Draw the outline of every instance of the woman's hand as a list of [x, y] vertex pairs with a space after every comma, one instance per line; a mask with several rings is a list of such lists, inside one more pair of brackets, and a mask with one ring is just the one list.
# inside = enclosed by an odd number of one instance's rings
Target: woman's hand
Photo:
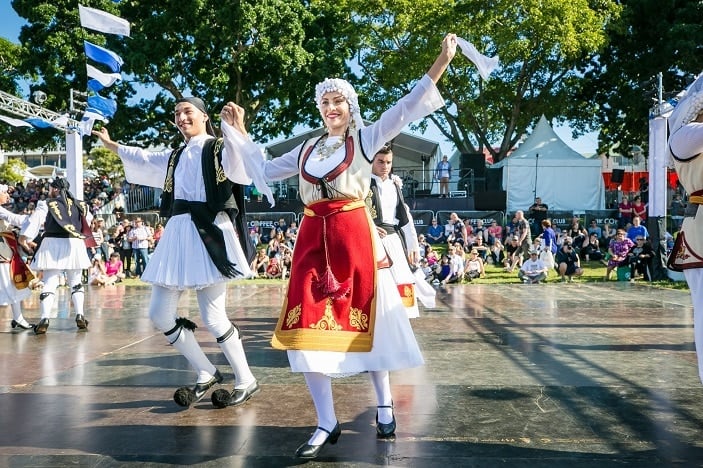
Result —
[[230, 101], [225, 104], [220, 114], [221, 120], [225, 122], [246, 136], [247, 134], [244, 122], [245, 112], [242, 107]]

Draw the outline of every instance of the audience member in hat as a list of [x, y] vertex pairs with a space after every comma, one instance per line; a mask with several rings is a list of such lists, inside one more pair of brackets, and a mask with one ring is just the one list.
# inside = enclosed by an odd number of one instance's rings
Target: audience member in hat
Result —
[[561, 278], [561, 282], [565, 282], [567, 277], [570, 283], [572, 280], [573, 276], [581, 276], [584, 272], [580, 265], [580, 260], [573, 246], [573, 242], [571, 238], [567, 238], [563, 243], [560, 250], [557, 253], [555, 257], [555, 267]]
[[529, 253], [529, 258], [524, 261], [518, 272], [518, 278], [525, 283], [534, 284], [538, 284], [546, 279], [548, 270], [543, 261], [539, 257], [539, 251], [533, 248]]

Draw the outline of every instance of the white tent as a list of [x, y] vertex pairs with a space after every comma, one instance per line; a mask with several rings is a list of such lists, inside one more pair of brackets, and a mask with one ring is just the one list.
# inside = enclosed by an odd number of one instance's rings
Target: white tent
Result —
[[535, 197], [539, 197], [548, 205], [550, 210], [569, 211], [601, 210], [605, 208], [605, 189], [601, 169], [602, 164], [599, 157], [587, 158], [572, 149], [558, 137], [544, 116], [542, 116], [532, 133], [516, 151], [498, 163], [494, 164], [490, 168], [503, 168], [502, 185], [507, 194], [507, 211], [526, 210], [532, 205]]

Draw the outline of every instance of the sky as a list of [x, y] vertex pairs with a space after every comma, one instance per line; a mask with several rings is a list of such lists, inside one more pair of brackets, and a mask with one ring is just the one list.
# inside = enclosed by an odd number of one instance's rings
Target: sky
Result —
[[[0, 26], [0, 36], [17, 43], [21, 26], [25, 23], [12, 8], [10, 4], [10, 0], [0, 0], [0, 16], [3, 20]], [[557, 134], [562, 140], [576, 151], [582, 154], [589, 155], [596, 152], [597, 144], [597, 133], [594, 132], [584, 135], [576, 140], [572, 139], [571, 130], [569, 126], [555, 126], [554, 129]], [[443, 154], [451, 155], [454, 151], [454, 145], [446, 141], [436, 128], [431, 128], [421, 136], [427, 139], [433, 140], [439, 142]]]

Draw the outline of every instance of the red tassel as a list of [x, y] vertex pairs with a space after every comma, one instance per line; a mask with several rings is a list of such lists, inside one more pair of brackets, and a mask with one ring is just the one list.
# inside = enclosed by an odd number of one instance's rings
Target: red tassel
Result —
[[342, 283], [339, 282], [334, 275], [329, 266], [328, 265], [321, 279], [318, 280], [316, 285], [318, 289], [324, 296], [333, 298], [334, 299], [340, 299], [348, 294], [350, 290], [350, 280], [348, 279]]

